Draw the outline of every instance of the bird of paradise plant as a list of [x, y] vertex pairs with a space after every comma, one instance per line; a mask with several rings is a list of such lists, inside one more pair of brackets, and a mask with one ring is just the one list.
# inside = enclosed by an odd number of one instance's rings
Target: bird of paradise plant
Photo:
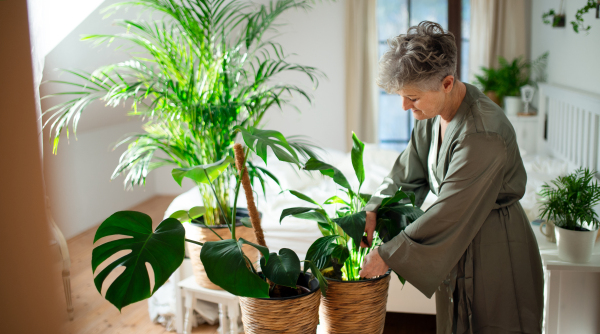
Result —
[[[101, 67], [91, 73], [83, 71], [65, 70], [74, 77], [72, 81], [50, 81], [69, 86], [72, 90], [44, 97], [69, 96], [68, 100], [57, 104], [45, 111], [45, 126], [49, 126], [55, 154], [63, 132], [76, 134], [77, 126], [83, 112], [93, 101], [101, 101], [111, 107], [131, 102], [131, 115], [147, 120], [143, 132], [126, 137], [116, 145], [128, 145], [113, 173], [112, 180], [125, 173], [125, 188], [143, 185], [149, 172], [163, 166], [190, 168], [220, 160], [232, 154], [235, 126], [258, 127], [267, 110], [272, 107], [281, 108], [291, 102], [292, 96], [296, 94], [311, 102], [310, 93], [298, 86], [274, 81], [275, 77], [284, 72], [298, 72], [306, 76], [316, 88], [323, 74], [315, 68], [290, 62], [281, 45], [267, 36], [281, 14], [291, 9], [310, 9], [313, 0], [273, 0], [267, 5], [257, 5], [241, 0], [131, 0], [111, 5], [105, 10], [109, 15], [123, 7], [138, 7], [163, 16], [158, 20], [122, 20], [115, 23], [124, 29], [124, 33], [87, 36], [83, 38], [99, 45], [120, 41], [143, 50], [132, 54], [130, 60]], [[231, 182], [235, 173], [232, 167], [228, 167], [221, 178], [215, 180], [214, 189], [203, 183], [197, 183], [207, 211], [204, 218], [208, 225], [216, 225], [229, 218]], [[301, 138], [290, 138], [289, 144], [306, 157], [314, 156], [313, 147]], [[266, 177], [276, 178], [266, 170], [249, 164], [250, 174], [263, 183]], [[217, 200], [227, 209], [221, 213], [217, 207]]]

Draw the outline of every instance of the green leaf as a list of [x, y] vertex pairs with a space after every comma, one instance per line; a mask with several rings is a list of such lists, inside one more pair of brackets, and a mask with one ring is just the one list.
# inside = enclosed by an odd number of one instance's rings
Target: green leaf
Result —
[[253, 228], [253, 226], [251, 222], [249, 217], [244, 217], [240, 219], [240, 220], [244, 226], [249, 228]]
[[316, 210], [316, 208], [300, 207], [295, 207], [291, 208], [288, 208], [283, 210], [280, 217], [280, 224], [284, 218], [291, 215], [295, 215], [299, 214], [313, 210]]
[[200, 258], [205, 268], [208, 278], [215, 284], [227, 291], [237, 296], [257, 298], [269, 298], [269, 285], [252, 270], [253, 266], [246, 258], [242, 251], [241, 244], [232, 239], [225, 239], [225, 240], [206, 242], [201, 250]]
[[320, 207], [320, 204], [318, 203], [314, 200], [306, 195], [294, 190], [288, 190], [290, 193], [291, 194], [300, 199], [310, 203], [313, 204], [314, 204]]
[[403, 286], [405, 284], [406, 280], [400, 275], [396, 273], [396, 275], [397, 275], [399, 279]]
[[309, 261], [309, 265], [311, 272], [319, 282], [319, 286], [322, 294], [325, 298], [326, 294], [328, 285], [327, 281], [323, 276], [320, 270], [316, 267], [315, 263]]
[[338, 259], [338, 263], [339, 263], [343, 264], [350, 256], [350, 252], [347, 246], [348, 245], [335, 245], [331, 252], [331, 257], [334, 258]]
[[334, 182], [343, 187], [350, 190], [351, 188], [346, 178], [340, 170], [330, 165], [319, 160], [314, 158], [310, 158], [306, 163], [304, 167], [305, 170], [312, 171], [317, 170], [321, 172], [321, 174], [328, 176], [332, 178]]
[[333, 221], [339, 225], [344, 231], [347, 234], [352, 238], [356, 246], [359, 247], [365, 230], [366, 220], [366, 211], [361, 211], [344, 217], [333, 219]]
[[326, 236], [319, 238], [312, 243], [308, 250], [306, 255], [305, 260], [310, 261], [314, 263], [318, 269], [322, 269], [326, 267], [330, 259], [332, 252], [336, 245], [334, 242], [340, 237], [337, 235], [333, 235], [329, 236]]
[[321, 210], [317, 211], [315, 208], [315, 211], [302, 213], [292, 215], [297, 218], [316, 221], [320, 223], [323, 223], [328, 224], [329, 222], [326, 217], [321, 211]]
[[200, 206], [194, 206], [196, 207], [192, 207], [188, 212], [189, 217], [192, 219], [196, 219], [203, 216], [206, 212], [206, 210], [204, 207]]
[[279, 254], [275, 253], [270, 253], [268, 260], [264, 257], [260, 260], [262, 272], [265, 276], [276, 284], [295, 288], [301, 271], [300, 260], [294, 251], [283, 247], [279, 252]]
[[[198, 184], [208, 184], [217, 178], [234, 160], [232, 157], [227, 156], [219, 161], [211, 164], [196, 166], [188, 168], [176, 168], [172, 170], [172, 175], [176, 182], [181, 186], [182, 181], [184, 177], [188, 177], [194, 181]], [[206, 176], [210, 177], [210, 182]]]
[[170, 215], [169, 218], [173, 218], [178, 219], [181, 223], [190, 222], [191, 220], [188, 214], [188, 211], [184, 210], [178, 210]]
[[388, 204], [384, 209], [380, 209], [384, 215], [387, 212], [391, 212], [395, 213], [400, 214], [406, 217], [409, 223], [416, 221], [420, 216], [425, 213], [419, 208], [406, 204], [394, 203], [396, 204]]
[[380, 207], [384, 207], [390, 204], [396, 203], [404, 199], [409, 197], [407, 194], [400, 190], [398, 190], [393, 197], [388, 197], [383, 199], [381, 204]]
[[253, 151], [267, 164], [267, 158], [268, 148], [271, 148], [274, 153], [279, 160], [299, 165], [298, 157], [296, 152], [280, 132], [272, 130], [263, 130], [253, 127], [249, 127], [246, 129], [240, 126], [237, 126], [233, 129], [240, 131], [242, 133], [242, 137], [247, 146]]
[[354, 132], [352, 133], [353, 145], [351, 152], [351, 158], [353, 167], [356, 175], [359, 182], [359, 187], [364, 182], [365, 176], [364, 164], [363, 163], [364, 145], [358, 138]]
[[[94, 273], [99, 265], [117, 252], [125, 250], [131, 250], [131, 252], [114, 261], [96, 275], [94, 282], [97, 289], [101, 293], [103, 283], [107, 276], [116, 268], [120, 266], [126, 267], [124, 272], [115, 279], [107, 290], [105, 298], [120, 310], [124, 307], [131, 304], [148, 298], [167, 281], [170, 276], [182, 263], [185, 254], [184, 245], [185, 231], [178, 219], [168, 218], [161, 222], [153, 233], [152, 228], [152, 219], [144, 213], [132, 211], [121, 211], [113, 214], [102, 223], [96, 232], [94, 239], [94, 243], [103, 237], [121, 235], [132, 237], [107, 242], [94, 248], [92, 255], [92, 269]], [[145, 263], [151, 264], [154, 274], [155, 288], [150, 292], [150, 279]]]
[[334, 195], [325, 201], [324, 204], [343, 204], [349, 206], [351, 204], [345, 201], [341, 198], [337, 196]]

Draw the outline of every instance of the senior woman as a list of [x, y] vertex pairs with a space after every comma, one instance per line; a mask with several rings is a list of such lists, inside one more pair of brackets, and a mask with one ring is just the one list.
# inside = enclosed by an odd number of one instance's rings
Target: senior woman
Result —
[[526, 175], [512, 126], [502, 110], [475, 87], [461, 82], [456, 77], [457, 50], [453, 35], [436, 23], [422, 22], [389, 41], [390, 48], [381, 59], [378, 84], [387, 91], [402, 96], [404, 110], [411, 109], [416, 120], [410, 141], [383, 182], [367, 205], [366, 239], [371, 244], [376, 223], [376, 212], [384, 197], [393, 196], [398, 189], [415, 193], [417, 205], [421, 205], [428, 192], [432, 191], [438, 198], [426, 212], [400, 234], [368, 255], [361, 271], [362, 278], [383, 275], [390, 267], [428, 297], [436, 293], [437, 333], [541, 333], [543, 302], [543, 275], [538, 246], [529, 222], [519, 202], [525, 191]]

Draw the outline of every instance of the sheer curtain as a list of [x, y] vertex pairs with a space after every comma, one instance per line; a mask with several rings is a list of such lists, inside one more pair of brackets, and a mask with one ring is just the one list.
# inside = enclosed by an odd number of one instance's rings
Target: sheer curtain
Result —
[[527, 54], [526, 0], [471, 0], [471, 32], [469, 60], [469, 71], [470, 81], [475, 80], [475, 75], [481, 73], [480, 67], [493, 67], [498, 65], [498, 57], [502, 56], [508, 60]]
[[376, 5], [376, 0], [347, 0], [346, 37], [346, 110], [347, 138], [348, 148], [352, 148], [352, 141], [349, 134], [353, 130], [362, 141], [373, 143], [377, 142], [377, 131], [378, 89], [375, 82], [378, 64], [378, 53]]

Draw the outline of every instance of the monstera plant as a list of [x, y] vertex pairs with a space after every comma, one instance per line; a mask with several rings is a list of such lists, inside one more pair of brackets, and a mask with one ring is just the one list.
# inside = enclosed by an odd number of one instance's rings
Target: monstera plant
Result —
[[[360, 191], [365, 179], [365, 172], [363, 160], [364, 145], [353, 132], [353, 147], [351, 153], [351, 158], [353, 166], [359, 185], [357, 189], [353, 189], [344, 174], [338, 169], [333, 166], [315, 158], [311, 158], [306, 162], [304, 169], [310, 171], [318, 171], [322, 174], [331, 178], [339, 187], [345, 198], [334, 195], [321, 204], [308, 196], [293, 190], [288, 191], [298, 198], [311, 204], [311, 207], [294, 207], [283, 210], [280, 217], [280, 221], [289, 216], [316, 221], [323, 236], [315, 241], [307, 251], [306, 261], [314, 262], [323, 273], [327, 277], [348, 281], [356, 281], [361, 279], [359, 274], [364, 257], [375, 247], [399, 234], [404, 228], [422, 215], [423, 211], [414, 206], [414, 194], [408, 194], [400, 190], [392, 197], [384, 199], [377, 213], [378, 221], [372, 244], [365, 248], [361, 248], [366, 222], [366, 213], [363, 209], [371, 196]], [[331, 211], [325, 206], [335, 206], [334, 214], [330, 215]], [[399, 277], [403, 284], [404, 279]]]
[[[296, 284], [301, 273], [301, 262], [294, 251], [284, 248], [277, 253], [271, 251], [265, 246], [236, 237], [236, 223], [230, 219], [224, 220], [231, 232], [231, 238], [203, 243], [186, 239], [182, 222], [174, 217], [166, 218], [153, 232], [151, 218], [144, 213], [131, 211], [122, 211], [113, 214], [102, 223], [95, 234], [94, 243], [106, 237], [128, 236], [95, 246], [92, 256], [92, 269], [96, 272], [101, 264], [120, 251], [129, 250], [129, 253], [106, 265], [93, 279], [99, 293], [110, 272], [123, 265], [125, 269], [110, 285], [104, 297], [120, 310], [123, 307], [150, 297], [170, 276], [181, 264], [184, 258], [184, 241], [202, 245], [201, 259], [210, 280], [228, 292], [241, 297], [269, 298], [278, 287], [296, 288]], [[274, 131], [237, 127], [247, 145], [243, 156], [246, 161], [250, 150], [255, 153], [266, 162], [268, 149], [272, 150], [278, 159], [298, 166], [302, 166], [297, 150], [292, 147], [281, 133]], [[230, 155], [214, 163], [186, 168], [173, 168], [172, 175], [179, 184], [183, 178], [189, 178], [199, 184], [205, 184], [215, 192], [215, 181], [221, 177], [234, 160]], [[258, 250], [263, 256], [260, 262], [262, 275], [242, 251], [242, 245], [250, 245]], [[217, 200], [218, 209], [222, 211], [224, 217], [235, 217], [238, 196], [242, 181], [241, 173], [237, 177], [234, 194], [235, 198], [229, 215], [225, 215], [225, 207]], [[307, 259], [304, 266], [319, 280], [322, 293], [325, 294], [327, 283], [322, 277], [315, 261]], [[178, 214], [183, 221], [201, 216], [204, 212], [194, 207], [185, 215]], [[146, 263], [152, 267], [155, 283], [152, 290]], [[246, 166], [245, 160], [239, 165]]]
[[[45, 126], [50, 128], [55, 153], [62, 133], [75, 134], [81, 116], [92, 102], [101, 101], [105, 106], [115, 107], [127, 104], [131, 106], [130, 115], [146, 121], [142, 132], [128, 136], [116, 145], [128, 145], [112, 175], [112, 180], [125, 173], [124, 183], [127, 188], [144, 184], [149, 173], [154, 169], [165, 166], [188, 168], [211, 163], [232, 155], [234, 126], [259, 127], [266, 112], [270, 107], [281, 108], [292, 101], [292, 93], [312, 102], [308, 91], [294, 84], [285, 83], [276, 79], [281, 73], [296, 72], [305, 77], [316, 87], [323, 74], [313, 67], [292, 63], [280, 44], [272, 39], [274, 29], [281, 14], [293, 9], [310, 9], [314, 0], [273, 0], [267, 5], [260, 5], [244, 0], [132, 0], [111, 5], [106, 9], [107, 15], [124, 8], [138, 8], [152, 13], [151, 19], [123, 20], [114, 23], [122, 29], [122, 33], [87, 36], [83, 38], [98, 44], [119, 43], [133, 51], [129, 60], [100, 67], [91, 73], [74, 70], [65, 70], [71, 76], [51, 83], [63, 85], [69, 89], [46, 97], [64, 98], [45, 111]], [[226, 210], [224, 219], [228, 219], [234, 169], [230, 167], [223, 170], [224, 176], [215, 180], [214, 189], [203, 183], [198, 183], [206, 212], [204, 221], [209, 225], [219, 225], [222, 213], [217, 206], [217, 199]], [[299, 138], [290, 138], [289, 144], [298, 149], [301, 154], [311, 154], [310, 148]], [[273, 174], [249, 164], [250, 175], [261, 181]]]

